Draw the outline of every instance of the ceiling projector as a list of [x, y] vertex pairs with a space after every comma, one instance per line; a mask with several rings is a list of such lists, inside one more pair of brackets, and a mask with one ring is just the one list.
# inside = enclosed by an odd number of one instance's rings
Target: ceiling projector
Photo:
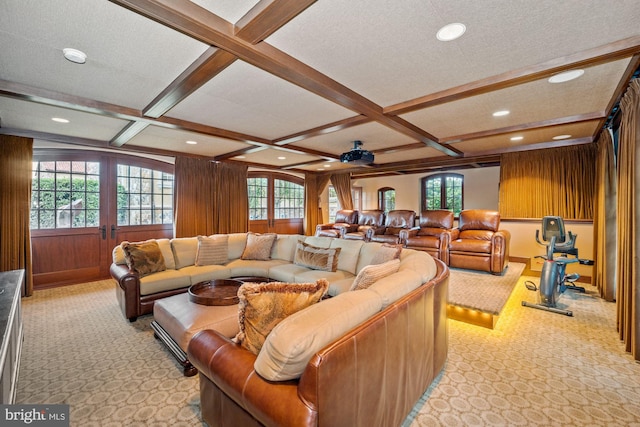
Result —
[[344, 163], [361, 164], [371, 164], [374, 160], [374, 155], [369, 151], [359, 148], [363, 145], [362, 141], [357, 140], [353, 141], [354, 147], [350, 151], [343, 153], [340, 157], [340, 161]]

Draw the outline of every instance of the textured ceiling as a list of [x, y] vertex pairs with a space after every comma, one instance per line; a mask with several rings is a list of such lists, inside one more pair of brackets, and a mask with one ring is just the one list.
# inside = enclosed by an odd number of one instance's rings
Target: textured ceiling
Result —
[[[117, 149], [152, 156], [200, 156], [214, 160], [244, 162], [251, 166], [299, 171], [348, 171], [361, 176], [407, 171], [496, 164], [501, 153], [593, 142], [640, 62], [640, 3], [636, 0], [588, 0], [576, 1], [536, 0], [437, 1], [433, 0], [300, 0], [295, 2], [282, 0], [82, 0], [2, 0], [0, 8], [0, 133], [30, 136], [39, 141]], [[375, 164], [362, 166], [338, 163], [339, 154], [352, 148], [352, 140], [363, 140], [365, 149], [375, 152]], [[444, 43], [435, 39], [437, 29], [450, 22], [463, 22], [468, 29], [460, 39]], [[584, 69], [584, 76], [566, 83], [549, 84], [548, 76], [576, 68]], [[82, 66], [63, 59], [62, 50], [69, 46], [84, 51], [89, 58]], [[507, 109], [509, 116], [492, 117], [493, 111]], [[66, 117], [68, 124], [52, 122], [51, 117]], [[556, 142], [554, 135], [569, 134], [571, 138]]]

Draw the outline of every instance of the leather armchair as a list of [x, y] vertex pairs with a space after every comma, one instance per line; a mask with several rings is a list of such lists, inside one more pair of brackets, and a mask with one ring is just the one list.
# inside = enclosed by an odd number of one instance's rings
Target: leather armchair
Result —
[[406, 248], [424, 251], [441, 260], [448, 265], [449, 263], [449, 247], [453, 233], [456, 239], [460, 231], [454, 230], [454, 216], [453, 212], [446, 210], [425, 210], [420, 213], [419, 226], [412, 229], [400, 231], [400, 240]]
[[355, 231], [351, 232], [346, 232], [342, 237], [346, 239], [355, 240], [367, 240], [367, 232], [370, 230], [376, 230], [384, 225], [385, 217], [384, 210], [367, 210], [359, 212], [358, 225]]
[[387, 214], [384, 227], [377, 229], [370, 229], [368, 232], [368, 236], [367, 240], [377, 242], [395, 244], [402, 243], [400, 240], [400, 231], [412, 229], [415, 227], [415, 222], [416, 212], [409, 210], [392, 210]]
[[347, 232], [352, 232], [357, 231], [358, 225], [358, 210], [340, 210], [336, 212], [335, 223], [319, 224], [316, 227], [315, 236], [336, 237], [342, 237]]
[[485, 271], [500, 275], [508, 264], [510, 239], [510, 233], [506, 230], [499, 230], [500, 216], [498, 212], [487, 210], [465, 210], [460, 213], [458, 225], [459, 235], [452, 239], [449, 250], [450, 266], [460, 268]]

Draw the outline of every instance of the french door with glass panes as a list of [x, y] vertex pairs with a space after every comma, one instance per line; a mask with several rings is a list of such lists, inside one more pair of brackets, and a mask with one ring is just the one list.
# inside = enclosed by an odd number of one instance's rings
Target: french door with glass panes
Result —
[[249, 230], [258, 233], [272, 232], [282, 234], [303, 234], [304, 202], [304, 191], [303, 180], [295, 176], [279, 173], [265, 172], [250, 173], [248, 180], [249, 214]]
[[33, 162], [31, 211], [30, 216], [34, 285], [36, 289], [108, 278], [113, 248], [124, 240], [139, 241], [151, 238], [171, 237], [173, 233], [173, 165], [127, 156], [116, 156], [95, 151], [59, 150], [35, 150]]

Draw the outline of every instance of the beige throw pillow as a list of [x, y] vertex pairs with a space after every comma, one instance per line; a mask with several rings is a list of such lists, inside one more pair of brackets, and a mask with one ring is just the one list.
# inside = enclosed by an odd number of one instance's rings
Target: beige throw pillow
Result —
[[336, 272], [341, 248], [322, 248], [307, 244], [303, 242], [298, 242], [296, 248], [294, 259], [294, 264], [306, 267], [311, 269], [325, 271]]
[[247, 236], [247, 241], [246, 246], [241, 256], [241, 259], [246, 260], [271, 260], [271, 251], [277, 236], [275, 233], [269, 233], [261, 234], [249, 233]]
[[355, 278], [350, 290], [366, 289], [374, 283], [381, 279], [397, 272], [400, 266], [400, 259], [394, 259], [381, 264], [372, 264], [363, 268]]
[[239, 326], [240, 332], [235, 336], [235, 341], [254, 354], [258, 354], [267, 336], [275, 326], [288, 316], [320, 301], [328, 289], [328, 280], [320, 279], [315, 283], [303, 283], [299, 284], [278, 282], [264, 283], [245, 283], [238, 289], [239, 305]]
[[384, 263], [393, 259], [399, 258], [402, 250], [402, 245], [399, 244], [395, 245], [385, 243], [378, 249], [371, 260], [371, 264], [380, 264]]
[[197, 237], [198, 241], [195, 264], [196, 266], [215, 265], [222, 265], [228, 263], [228, 235], [215, 235], [210, 237], [200, 236]]
[[157, 272], [166, 270], [164, 258], [157, 242], [153, 241], [149, 241], [136, 243], [131, 243], [126, 241], [121, 243], [126, 263], [129, 268], [141, 277]]

